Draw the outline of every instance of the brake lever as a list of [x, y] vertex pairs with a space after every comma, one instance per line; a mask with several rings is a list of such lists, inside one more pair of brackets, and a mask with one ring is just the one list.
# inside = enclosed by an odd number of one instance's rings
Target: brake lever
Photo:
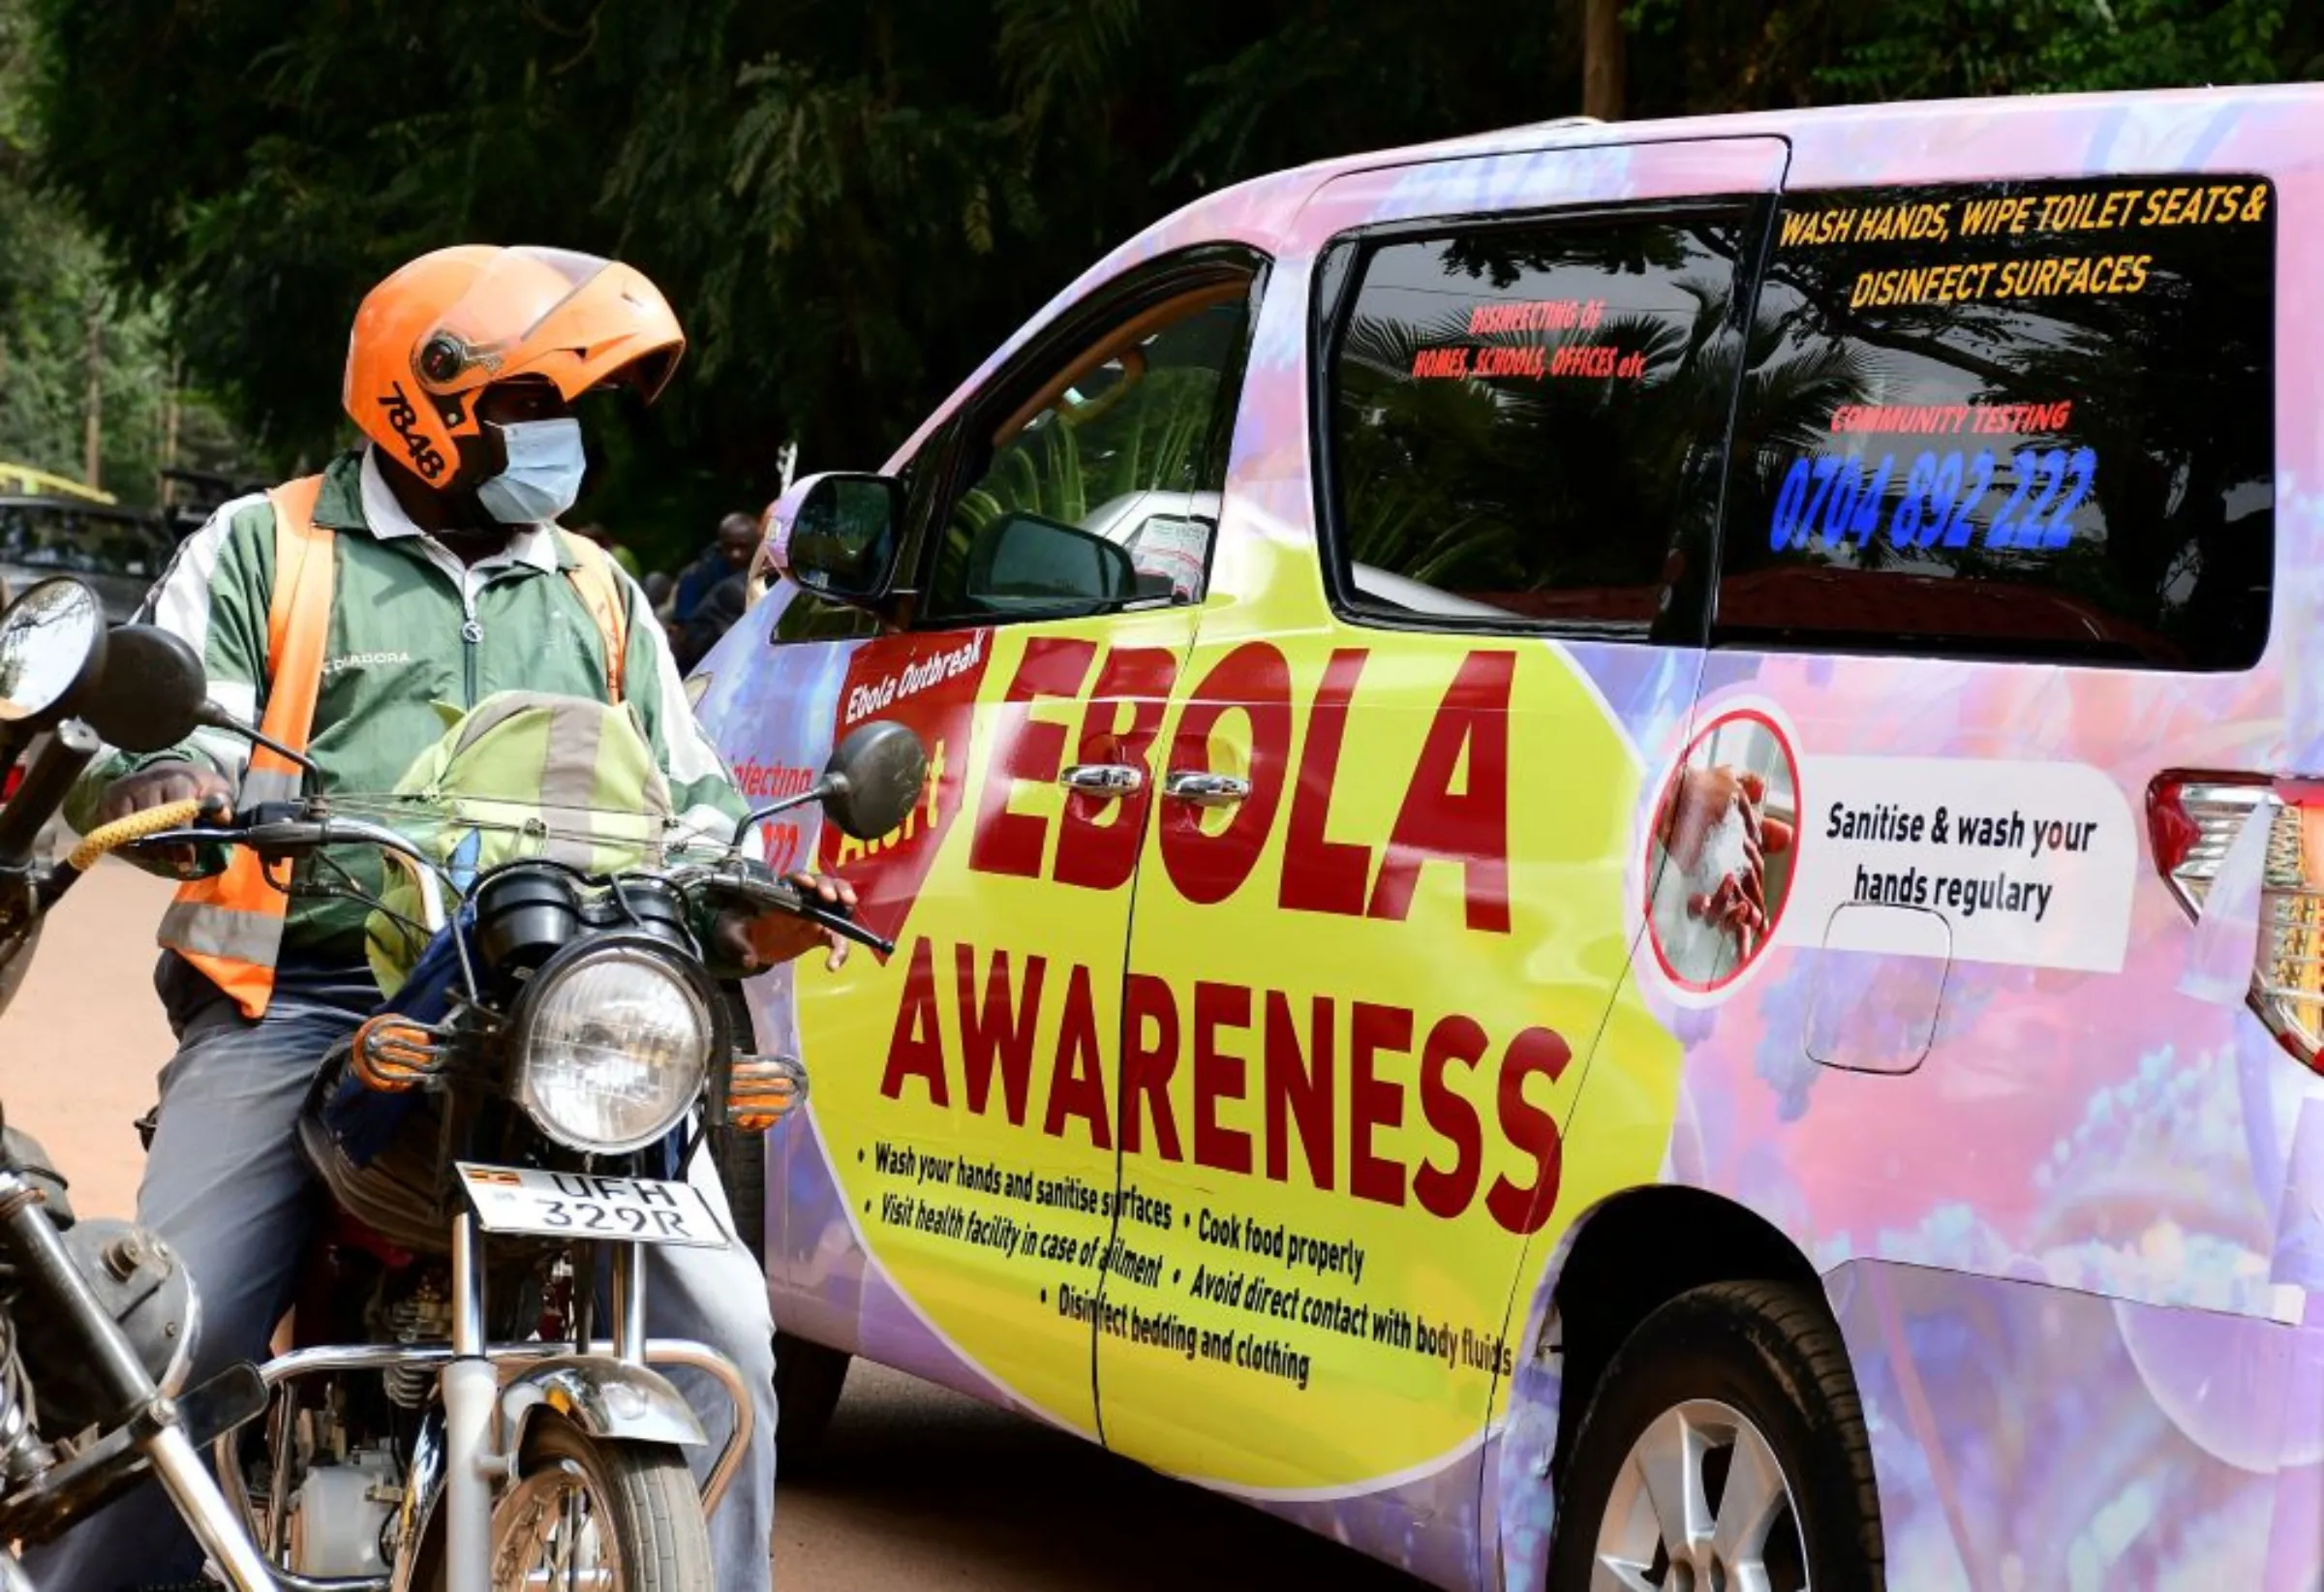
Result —
[[814, 898], [803, 898], [794, 914], [817, 926], [874, 951], [884, 958], [892, 957], [897, 947], [895, 942], [866, 928], [856, 921], [848, 908]]
[[770, 870], [755, 878], [747, 873], [717, 875], [716, 882], [724, 884], [763, 908], [783, 912], [876, 952], [884, 958], [893, 957], [897, 943], [870, 930], [855, 920], [851, 909], [804, 891]]

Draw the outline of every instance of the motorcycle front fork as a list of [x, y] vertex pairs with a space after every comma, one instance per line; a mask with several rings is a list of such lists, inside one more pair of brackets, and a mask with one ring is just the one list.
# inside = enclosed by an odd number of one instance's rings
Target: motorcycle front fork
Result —
[[509, 1458], [496, 1454], [492, 1436], [499, 1381], [486, 1355], [489, 1349], [482, 1249], [474, 1216], [464, 1212], [455, 1217], [452, 1233], [452, 1291], [451, 1357], [443, 1369], [441, 1382], [448, 1459], [443, 1497], [448, 1586], [461, 1589], [489, 1587], [491, 1573], [491, 1512], [495, 1483], [508, 1475]]
[[[452, 1232], [452, 1294], [451, 1355], [442, 1373], [447, 1464], [443, 1500], [449, 1587], [487, 1589], [491, 1578], [491, 1514], [496, 1486], [514, 1478], [518, 1454], [498, 1452], [494, 1439], [501, 1380], [491, 1361], [481, 1237], [472, 1213], [457, 1215]], [[640, 1245], [615, 1244], [610, 1267], [615, 1357], [625, 1363], [643, 1367], [647, 1362], [645, 1279]], [[594, 1258], [586, 1245], [576, 1257], [575, 1297], [585, 1345], [588, 1314], [582, 1303], [594, 1294]]]

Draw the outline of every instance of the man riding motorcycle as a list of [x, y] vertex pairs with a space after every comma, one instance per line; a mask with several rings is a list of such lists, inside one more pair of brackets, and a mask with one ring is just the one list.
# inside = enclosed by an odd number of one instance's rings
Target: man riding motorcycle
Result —
[[[459, 247], [424, 256], [382, 281], [361, 303], [351, 337], [342, 402], [368, 441], [314, 476], [224, 506], [187, 542], [148, 599], [146, 618], [184, 636], [204, 658], [214, 700], [316, 762], [322, 791], [384, 792], [444, 732], [440, 703], [467, 709], [494, 691], [520, 689], [628, 703], [646, 728], [681, 813], [722, 838], [747, 809], [692, 718], [664, 634], [641, 593], [596, 545], [554, 525], [577, 495], [585, 465], [574, 399], [613, 382], [657, 396], [685, 347], [679, 322], [657, 290], [630, 266], [559, 250]], [[138, 1217], [177, 1247], [200, 1291], [204, 1322], [194, 1379], [262, 1352], [291, 1299], [314, 1200], [293, 1126], [320, 1058], [379, 1002], [359, 903], [279, 891], [249, 853], [174, 859], [184, 885], [162, 924], [158, 987], [177, 1037], [138, 1200]], [[774, 1464], [772, 1327], [763, 1279], [746, 1250], [655, 1249], [649, 1298], [655, 1334], [707, 1341], [733, 1361], [760, 1401], [751, 1449], [710, 1527], [721, 1589], [767, 1588]], [[297, 794], [297, 771], [231, 735], [205, 729], [165, 753], [100, 762], [76, 801], [78, 827], [190, 797], [226, 796], [242, 805]], [[160, 1495], [149, 1487], [82, 1526], [31, 1565], [38, 1586], [94, 1592], [193, 1576], [199, 1559]], [[823, 937], [806, 924], [737, 955], [749, 966], [802, 955]], [[721, 1394], [687, 1379], [715, 1451], [730, 1424]], [[705, 1156], [688, 1173], [722, 1218], [728, 1212]], [[826, 900], [846, 901], [844, 886], [821, 882]]]

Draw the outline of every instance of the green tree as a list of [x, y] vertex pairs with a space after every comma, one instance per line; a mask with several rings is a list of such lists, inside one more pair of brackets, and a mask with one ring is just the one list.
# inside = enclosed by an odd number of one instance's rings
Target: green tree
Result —
[[77, 221], [68, 197], [42, 181], [42, 140], [32, 94], [36, 41], [23, 0], [0, 0], [0, 457], [77, 478], [84, 475], [92, 328], [96, 332], [101, 484], [134, 506], [155, 502], [171, 401], [176, 398], [178, 457], [199, 467], [229, 462], [235, 445], [217, 413], [195, 394], [173, 393], [168, 320], [151, 298], [120, 281], [96, 238]]
[[1602, 59], [1624, 43], [1623, 108], [1636, 116], [1906, 96], [2297, 76], [2324, 49], [2324, 15], [2291, 0], [1631, 0], [1615, 35], [1591, 0], [1512, 8], [1501, 0], [1246, 0], [1231, 8], [1117, 0], [347, 0], [293, 8], [257, 0], [0, 0], [30, 9], [46, 49], [37, 97], [46, 170], [91, 223], [117, 280], [166, 293], [189, 368], [282, 467], [346, 437], [337, 403], [345, 328], [363, 289], [414, 253], [457, 241], [536, 241], [621, 255], [660, 282], [690, 327], [692, 353], [660, 409], [595, 428], [603, 455], [585, 512], [666, 559], [698, 544], [721, 511], [764, 501], [786, 439], [809, 470], [871, 465], [1031, 312], [1113, 244], [1185, 200], [1249, 175], [1330, 155], [1548, 119], [1582, 108], [1585, 32]]

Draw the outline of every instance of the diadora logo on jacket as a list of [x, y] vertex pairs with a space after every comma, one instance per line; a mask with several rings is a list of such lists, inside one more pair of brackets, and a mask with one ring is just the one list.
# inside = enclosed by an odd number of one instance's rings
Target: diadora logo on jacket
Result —
[[378, 651], [345, 655], [328, 659], [322, 664], [321, 674], [326, 679], [349, 669], [363, 669], [411, 664], [413, 658], [409, 653]]

